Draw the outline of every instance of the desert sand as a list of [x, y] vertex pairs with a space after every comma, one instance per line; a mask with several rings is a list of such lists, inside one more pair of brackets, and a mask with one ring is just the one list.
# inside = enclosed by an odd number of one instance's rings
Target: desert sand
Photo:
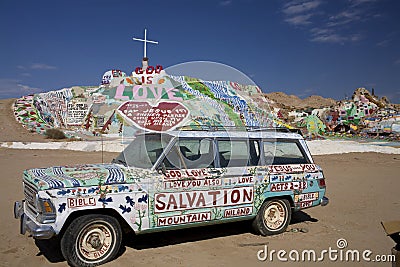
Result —
[[[118, 258], [104, 266], [269, 266], [288, 266], [288, 264], [277, 260], [260, 262], [257, 258], [257, 252], [267, 246], [269, 250], [297, 250], [314, 249], [317, 253], [330, 248], [337, 249], [337, 240], [343, 238], [347, 240], [347, 249], [363, 251], [368, 249], [372, 251], [371, 259], [380, 254], [389, 255], [394, 243], [385, 233], [380, 223], [384, 221], [400, 219], [400, 158], [400, 154], [364, 153], [339, 154], [314, 156], [315, 162], [323, 167], [327, 185], [327, 195], [330, 199], [330, 204], [325, 207], [316, 207], [295, 213], [287, 232], [280, 235], [264, 237], [253, 234], [248, 222], [234, 223], [143, 235], [127, 237]], [[22, 171], [28, 168], [58, 165], [90, 163], [109, 162], [117, 153], [105, 153], [102, 158], [101, 152], [84, 152], [61, 150], [31, 150], [0, 148], [0, 166], [2, 170], [0, 193], [1, 198], [0, 205], [1, 216], [0, 223], [0, 266], [68, 266], [62, 257], [57, 242], [36, 241], [27, 235], [23, 236], [19, 234], [19, 221], [13, 218], [13, 202], [23, 198], [22, 185]], [[0, 141], [47, 141], [43, 137], [28, 133], [13, 119], [10, 107], [12, 100], [0, 100]], [[364, 262], [348, 262], [332, 261], [326, 256], [323, 264], [329, 266], [391, 266], [390, 263]], [[321, 265], [321, 263], [299, 262], [289, 261], [291, 266], [300, 266]], [[298, 227], [307, 229], [308, 233], [294, 232]]]

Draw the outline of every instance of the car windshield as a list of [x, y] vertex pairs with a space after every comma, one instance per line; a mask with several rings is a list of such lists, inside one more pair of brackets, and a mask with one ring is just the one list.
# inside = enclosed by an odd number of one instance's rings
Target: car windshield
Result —
[[125, 166], [143, 168], [151, 168], [155, 163], [162, 153], [164, 149], [171, 139], [171, 136], [164, 134], [152, 134], [145, 134], [137, 136], [125, 149], [117, 158], [112, 161], [113, 163], [117, 163], [125, 165]]

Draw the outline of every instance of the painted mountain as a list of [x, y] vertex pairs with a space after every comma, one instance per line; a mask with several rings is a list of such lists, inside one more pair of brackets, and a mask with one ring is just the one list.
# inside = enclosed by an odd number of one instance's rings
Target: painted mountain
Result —
[[168, 131], [184, 126], [196, 129], [208, 126], [255, 126], [268, 127], [275, 126], [280, 123], [269, 110], [268, 101], [257, 86], [251, 85], [242, 85], [234, 82], [224, 81], [206, 81], [185, 76], [166, 75], [165, 71], [153, 71], [154, 75], [145, 77], [143, 82], [133, 76], [126, 76], [122, 71], [108, 71], [103, 76], [102, 85], [93, 87], [77, 86], [23, 97], [16, 100], [14, 108], [15, 118], [31, 131], [43, 133], [50, 128], [58, 128], [62, 130], [87, 135], [96, 135], [100, 133], [106, 136], [133, 136], [137, 130], [158, 131]]

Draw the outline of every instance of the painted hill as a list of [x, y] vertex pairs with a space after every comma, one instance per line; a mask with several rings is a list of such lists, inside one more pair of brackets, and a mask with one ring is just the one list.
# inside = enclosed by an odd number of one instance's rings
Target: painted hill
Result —
[[16, 100], [14, 107], [14, 113], [18, 121], [31, 131], [42, 133], [51, 128], [59, 128], [74, 135], [96, 135], [100, 133], [110, 137], [123, 135], [132, 137], [137, 130], [160, 131], [166, 131], [185, 126], [193, 128], [200, 128], [204, 126], [259, 126], [270, 127], [280, 122], [269, 111], [269, 106], [261, 91], [257, 86], [243, 85], [228, 81], [204, 81], [199, 79], [183, 76], [174, 76], [161, 73], [152, 77], [151, 84], [142, 84], [136, 80], [121, 73], [112, 78], [109, 82], [100, 86], [88, 87], [78, 86], [24, 97]]

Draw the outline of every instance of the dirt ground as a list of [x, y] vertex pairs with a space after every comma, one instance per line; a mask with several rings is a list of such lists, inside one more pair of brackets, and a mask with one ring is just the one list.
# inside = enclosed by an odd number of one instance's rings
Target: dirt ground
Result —
[[[276, 236], [264, 237], [253, 234], [248, 222], [234, 223], [172, 231], [163, 233], [146, 234], [125, 240], [123, 249], [117, 259], [104, 266], [289, 266], [315, 266], [323, 264], [327, 266], [391, 266], [391, 263], [366, 262], [362, 260], [358, 262], [333, 261], [325, 254], [324, 261], [312, 264], [308, 262], [280, 262], [274, 253], [272, 263], [269, 258], [265, 261], [257, 260], [257, 253], [267, 247], [269, 253], [273, 250], [284, 250], [288, 253], [292, 250], [297, 250], [301, 254], [303, 250], [315, 250], [318, 258], [323, 250], [338, 249], [337, 244], [338, 239], [345, 239], [348, 246], [338, 251], [357, 250], [361, 253], [365, 250], [372, 250], [370, 258], [374, 260], [376, 255], [388, 255], [395, 242], [385, 235], [380, 221], [400, 220], [400, 155], [395, 155], [372, 153], [350, 153], [350, 154], [314, 156], [316, 163], [323, 167], [327, 182], [327, 194], [331, 203], [325, 207], [316, 207], [295, 213], [287, 232]], [[68, 266], [62, 257], [57, 242], [36, 241], [30, 237], [19, 235], [19, 221], [13, 218], [13, 202], [23, 198], [22, 183], [22, 171], [27, 168], [69, 164], [98, 163], [102, 161], [101, 153], [64, 151], [0, 149], [1, 186], [0, 191], [0, 210], [2, 214], [0, 221], [0, 266]], [[4, 114], [9, 109], [10, 100], [1, 100], [0, 105], [0, 141], [39, 141], [45, 138], [24, 133], [24, 129]], [[104, 161], [109, 162], [117, 154], [105, 152]], [[294, 232], [298, 227], [307, 229], [308, 233]]]
[[[228, 224], [162, 233], [142, 235], [127, 241], [121, 255], [107, 266], [239, 266], [248, 265], [261, 266], [271, 264], [269, 261], [259, 262], [256, 253], [267, 245], [269, 250], [295, 250], [314, 249], [320, 252], [324, 249], [337, 249], [336, 243], [339, 238], [347, 239], [348, 249], [371, 250], [374, 254], [389, 254], [394, 242], [386, 236], [379, 222], [400, 219], [399, 178], [400, 155], [390, 155], [371, 153], [350, 153], [352, 154], [321, 156], [315, 157], [315, 161], [323, 167], [327, 180], [327, 194], [331, 202], [328, 206], [311, 208], [295, 214], [289, 229], [298, 228], [306, 228], [309, 233], [289, 232], [276, 236], [264, 237], [253, 235], [248, 222]], [[22, 169], [63, 164], [86, 163], [97, 163], [102, 161], [100, 153], [60, 151], [0, 149], [0, 165], [2, 169], [0, 193], [0, 209], [4, 214], [0, 221], [0, 266], [24, 266], [28, 263], [32, 266], [67, 266], [55, 243], [35, 242], [31, 237], [19, 235], [19, 222], [12, 217], [13, 201], [23, 199], [21, 180]], [[360, 262], [356, 264], [352, 262], [346, 266], [390, 266], [389, 264]], [[104, 157], [105, 161], [109, 161], [116, 155], [108, 152]], [[309, 266], [309, 263], [295, 262], [291, 266]], [[323, 264], [339, 264], [326, 259]], [[274, 266], [282, 264], [274, 258]], [[345, 265], [343, 261], [338, 266]]]

